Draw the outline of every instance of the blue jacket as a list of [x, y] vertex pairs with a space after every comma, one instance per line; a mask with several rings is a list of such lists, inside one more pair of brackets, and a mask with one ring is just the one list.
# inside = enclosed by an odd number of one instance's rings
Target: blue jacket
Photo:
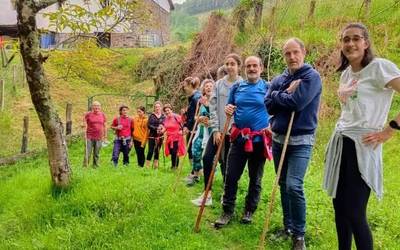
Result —
[[[278, 76], [271, 81], [271, 86], [265, 99], [265, 104], [270, 115], [272, 115], [270, 120], [272, 131], [278, 134], [286, 134], [287, 128], [289, 123], [291, 112], [295, 110], [295, 115], [291, 134], [292, 136], [314, 134], [317, 126], [320, 97], [322, 90], [322, 83], [319, 73], [308, 64], [304, 64], [304, 66], [292, 74], [290, 74], [286, 68], [284, 73]], [[298, 87], [294, 93], [290, 94], [286, 91], [291, 82], [300, 79], [301, 81]]]

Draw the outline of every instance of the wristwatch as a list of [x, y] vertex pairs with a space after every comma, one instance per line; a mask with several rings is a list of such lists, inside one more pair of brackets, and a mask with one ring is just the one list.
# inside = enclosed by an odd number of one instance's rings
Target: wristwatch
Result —
[[394, 129], [399, 130], [400, 130], [400, 126], [398, 124], [395, 120], [391, 120], [389, 123], [389, 126]]

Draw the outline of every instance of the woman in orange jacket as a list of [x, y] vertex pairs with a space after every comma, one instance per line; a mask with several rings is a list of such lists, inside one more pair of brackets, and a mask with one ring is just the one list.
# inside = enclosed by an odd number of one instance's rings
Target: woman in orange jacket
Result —
[[134, 118], [134, 129], [132, 134], [133, 140], [134, 145], [137, 157], [138, 166], [143, 168], [145, 161], [145, 153], [144, 153], [148, 135], [148, 119], [146, 115], [145, 114], [145, 107], [141, 106], [137, 108], [137, 114]]

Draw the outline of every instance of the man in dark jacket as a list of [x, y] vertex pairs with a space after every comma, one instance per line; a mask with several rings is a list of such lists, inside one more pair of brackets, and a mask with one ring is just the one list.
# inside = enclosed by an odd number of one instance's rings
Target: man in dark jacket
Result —
[[304, 183], [304, 178], [311, 155], [312, 149], [315, 139], [315, 132], [317, 125], [319, 105], [322, 88], [320, 74], [309, 65], [304, 63], [306, 52], [303, 42], [297, 38], [292, 38], [287, 40], [283, 47], [283, 55], [288, 68], [283, 73], [272, 80], [271, 85], [265, 100], [266, 107], [270, 115], [272, 115], [270, 122], [273, 133], [273, 153], [275, 168], [277, 170], [280, 159], [285, 137], [292, 112], [295, 112], [294, 120], [283, 165], [281, 176], [279, 182], [280, 186], [284, 229], [277, 235], [286, 236], [292, 235], [293, 249], [305, 249], [305, 241], [304, 241], [306, 218], [306, 204], [303, 187]]

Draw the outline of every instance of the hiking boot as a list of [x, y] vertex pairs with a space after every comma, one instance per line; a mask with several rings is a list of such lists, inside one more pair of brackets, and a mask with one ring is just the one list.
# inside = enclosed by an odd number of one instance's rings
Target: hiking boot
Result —
[[[192, 200], [191, 202], [196, 206], [200, 207], [203, 200], [204, 194], [204, 193], [196, 199]], [[205, 205], [206, 206], [211, 206], [212, 204], [212, 197], [210, 192], [206, 200]]]
[[200, 177], [195, 175], [189, 175], [186, 180], [187, 187], [188, 186], [192, 186], [199, 182], [200, 181]]
[[281, 240], [286, 240], [293, 235], [292, 231], [289, 229], [277, 229], [270, 238], [270, 240], [274, 241]]
[[245, 211], [244, 214], [243, 214], [240, 222], [243, 224], [250, 224], [252, 222], [252, 218], [253, 212], [249, 211]]
[[218, 229], [223, 227], [229, 223], [233, 216], [234, 215], [229, 213], [223, 212], [221, 216], [215, 221], [214, 226], [214, 227]]
[[292, 239], [292, 250], [306, 250], [305, 241], [304, 237], [300, 236], [293, 236]]

